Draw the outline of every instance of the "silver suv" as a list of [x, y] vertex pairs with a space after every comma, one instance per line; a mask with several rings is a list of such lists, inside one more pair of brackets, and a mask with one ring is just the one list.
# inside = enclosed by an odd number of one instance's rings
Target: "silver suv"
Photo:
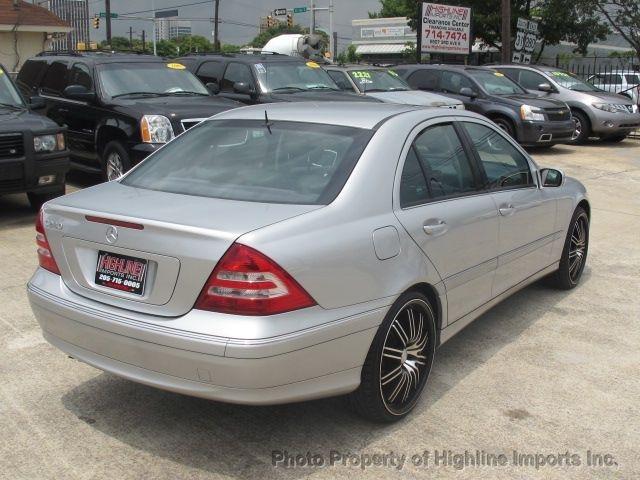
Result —
[[493, 68], [503, 73], [518, 83], [530, 92], [540, 96], [564, 101], [569, 105], [575, 126], [575, 131], [571, 139], [572, 143], [582, 143], [592, 136], [596, 136], [607, 141], [622, 141], [631, 131], [640, 128], [640, 115], [637, 104], [627, 97], [614, 93], [606, 92], [583, 80], [571, 73], [555, 67], [524, 65], [494, 65]]

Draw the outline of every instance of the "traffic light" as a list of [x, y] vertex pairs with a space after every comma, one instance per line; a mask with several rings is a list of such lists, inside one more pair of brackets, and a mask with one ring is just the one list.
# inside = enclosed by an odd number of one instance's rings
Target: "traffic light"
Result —
[[274, 20], [272, 16], [270, 15], [268, 15], [267, 18], [267, 27], [269, 28], [273, 26], [273, 20]]
[[92, 20], [93, 28], [95, 29], [99, 29], [100, 27], [100, 18], [98, 17], [94, 17]]
[[288, 29], [293, 27], [293, 15], [292, 13], [288, 13], [287, 15], [287, 19], [286, 21]]

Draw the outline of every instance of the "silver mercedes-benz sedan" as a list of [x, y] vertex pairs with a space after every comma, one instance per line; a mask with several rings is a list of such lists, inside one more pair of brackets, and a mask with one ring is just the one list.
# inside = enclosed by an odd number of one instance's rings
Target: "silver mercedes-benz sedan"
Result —
[[398, 420], [414, 408], [427, 381], [437, 347], [499, 301], [543, 276], [563, 290], [576, 286], [584, 269], [588, 245], [590, 208], [584, 186], [555, 169], [540, 169], [522, 148], [486, 118], [470, 112], [389, 104], [299, 103], [246, 107], [218, 114], [178, 137], [120, 179], [82, 190], [44, 204], [35, 229], [40, 266], [27, 286], [31, 306], [49, 342], [76, 359], [134, 381], [180, 393], [234, 403], [271, 404], [348, 394], [354, 409], [369, 418], [382, 421]]

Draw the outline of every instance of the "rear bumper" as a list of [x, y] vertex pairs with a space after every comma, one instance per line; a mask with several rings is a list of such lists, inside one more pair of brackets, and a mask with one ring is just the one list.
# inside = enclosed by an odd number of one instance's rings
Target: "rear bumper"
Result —
[[551, 121], [539, 122], [524, 121], [521, 125], [519, 134], [519, 143], [526, 146], [546, 145], [560, 143], [564, 143], [570, 141], [572, 135], [575, 127], [571, 119], [566, 121], [550, 122]]
[[[101, 304], [77, 295], [67, 289], [60, 277], [39, 268], [26, 289], [34, 314], [42, 328], [45, 339], [53, 345], [77, 359], [103, 370], [140, 383], [189, 395], [227, 402], [259, 405], [293, 402], [342, 394], [355, 390], [360, 382], [360, 371], [371, 343], [387, 309], [379, 308], [297, 332], [258, 340], [238, 340], [160, 326], [140, 321], [140, 316], [124, 310], [105, 309]], [[180, 318], [170, 321], [174, 325]], [[215, 322], [215, 313], [210, 320]]]

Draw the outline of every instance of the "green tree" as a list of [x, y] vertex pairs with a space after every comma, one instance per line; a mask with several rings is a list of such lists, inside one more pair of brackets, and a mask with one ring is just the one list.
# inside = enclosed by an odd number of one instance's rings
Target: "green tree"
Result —
[[357, 47], [353, 44], [350, 44], [345, 51], [341, 52], [336, 58], [337, 63], [341, 64], [352, 63], [359, 63], [361, 56], [355, 52]]
[[640, 1], [636, 0], [576, 0], [585, 8], [590, 8], [595, 10], [605, 19], [607, 24], [616, 32], [624, 38], [636, 52], [636, 56], [640, 57]]

